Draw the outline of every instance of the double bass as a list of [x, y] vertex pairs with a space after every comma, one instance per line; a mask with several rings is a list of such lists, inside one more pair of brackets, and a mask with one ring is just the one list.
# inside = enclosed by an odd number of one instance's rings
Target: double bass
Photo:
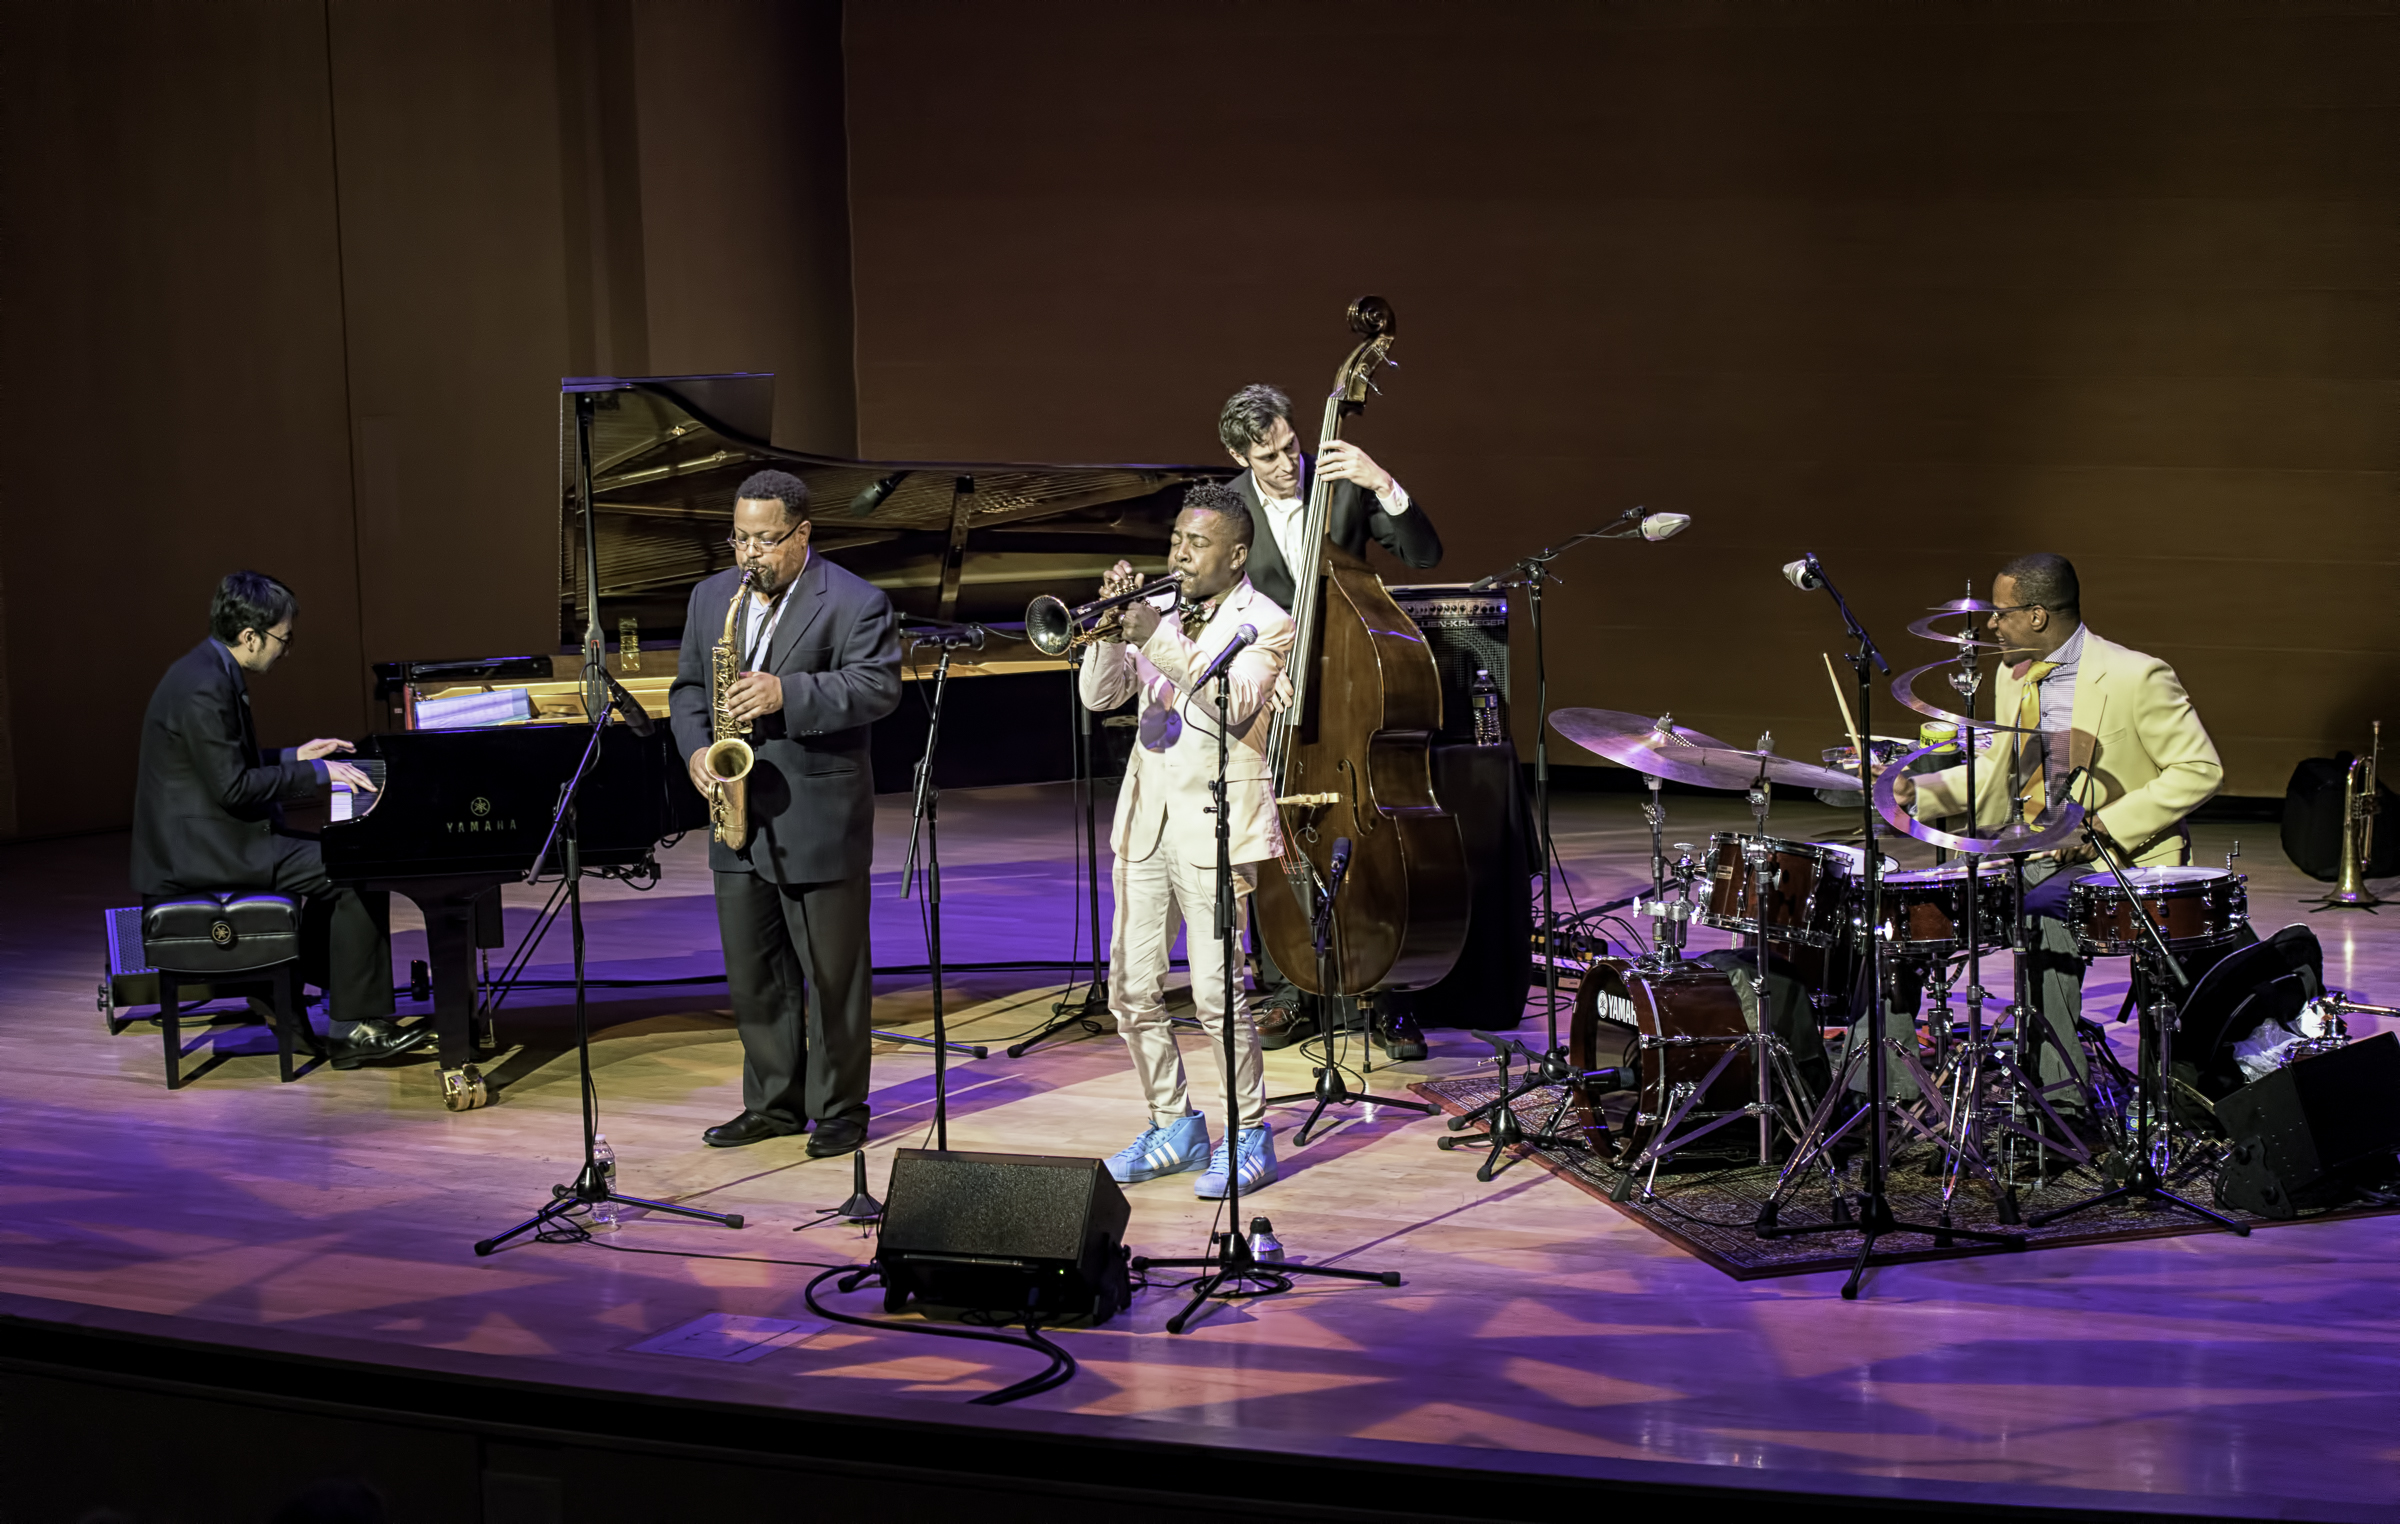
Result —
[[[1458, 822], [1435, 797], [1430, 747], [1442, 719], [1437, 664], [1423, 637], [1364, 561], [1330, 541], [1330, 481], [1313, 475], [1303, 519], [1305, 549], [1294, 569], [1295, 638], [1289, 673], [1293, 694], [1269, 731], [1268, 757], [1282, 825], [1282, 857], [1254, 896], [1260, 931], [1278, 966], [1294, 985], [1312, 994], [1359, 995], [1380, 988], [1419, 988], [1441, 979], [1457, 961], [1467, 930], [1469, 884]], [[1318, 450], [1339, 437], [1344, 420], [1364, 411], [1374, 374], [1385, 365], [1395, 332], [1394, 311], [1381, 297], [1364, 296], [1349, 306], [1349, 325], [1362, 338], [1338, 371], [1323, 417]], [[1336, 841], [1351, 842], [1350, 863], [1333, 896], [1325, 958], [1320, 962], [1316, 934]]]

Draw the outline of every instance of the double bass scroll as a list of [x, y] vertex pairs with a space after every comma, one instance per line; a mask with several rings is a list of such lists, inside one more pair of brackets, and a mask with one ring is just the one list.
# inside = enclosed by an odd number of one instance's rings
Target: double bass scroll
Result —
[[[1431, 742], [1441, 723], [1441, 696], [1436, 663], [1423, 637], [1366, 563], [1329, 539], [1332, 483], [1318, 474], [1312, 480], [1304, 514], [1304, 551], [1294, 569], [1296, 638], [1289, 672], [1294, 696], [1269, 733], [1269, 759], [1283, 826], [1282, 888], [1263, 882], [1255, 898], [1262, 937], [1288, 979], [1311, 994], [1359, 995], [1378, 988], [1422, 988], [1449, 973], [1465, 941], [1470, 886], [1457, 822], [1442, 806], [1433, 788]], [[1363, 410], [1397, 331], [1393, 310], [1381, 297], [1363, 296], [1350, 306], [1347, 319], [1360, 340], [1340, 368], [1325, 406], [1318, 450], [1340, 437], [1343, 420]], [[1333, 908], [1328, 979], [1321, 975], [1312, 931], [1334, 841], [1344, 836], [1354, 842], [1352, 863]]]

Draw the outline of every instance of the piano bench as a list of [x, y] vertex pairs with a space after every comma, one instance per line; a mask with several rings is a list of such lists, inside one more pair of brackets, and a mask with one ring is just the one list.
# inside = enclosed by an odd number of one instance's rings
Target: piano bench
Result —
[[[320, 1059], [328, 1054], [308, 1022], [299, 979], [302, 902], [296, 897], [268, 892], [243, 890], [146, 897], [141, 912], [142, 953], [155, 972], [168, 1089], [182, 1087], [181, 1002], [187, 985], [208, 998], [239, 993], [276, 1032], [281, 1081], [293, 1081], [295, 1038]], [[265, 1000], [250, 991], [265, 990]]]

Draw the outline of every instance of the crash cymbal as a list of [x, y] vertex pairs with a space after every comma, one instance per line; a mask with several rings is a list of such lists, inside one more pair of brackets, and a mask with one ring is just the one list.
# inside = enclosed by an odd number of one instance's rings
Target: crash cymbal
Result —
[[1671, 715], [1652, 717], [1629, 712], [1594, 709], [1566, 709], [1553, 712], [1549, 723], [1562, 737], [1600, 757], [1669, 781], [1737, 791], [1749, 788], [1765, 762], [1768, 782], [1806, 788], [1856, 789], [1858, 781], [1848, 774], [1760, 752], [1739, 750], [1702, 733], [1673, 724]]

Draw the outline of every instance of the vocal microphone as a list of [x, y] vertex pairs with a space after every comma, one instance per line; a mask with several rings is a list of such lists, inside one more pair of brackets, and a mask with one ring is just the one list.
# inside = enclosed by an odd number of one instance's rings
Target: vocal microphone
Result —
[[637, 736], [647, 738], [654, 734], [655, 723], [642, 704], [603, 666], [597, 670], [609, 693], [629, 726]]
[[1640, 537], [1653, 542], [1666, 540], [1688, 528], [1692, 521], [1691, 515], [1679, 513], [1658, 513], [1646, 516], [1639, 523]]
[[1805, 591], [1816, 590], [1824, 585], [1817, 561], [1813, 553], [1808, 553], [1801, 558], [1785, 564], [1782, 568], [1782, 573], [1795, 587]]
[[1237, 628], [1224, 648], [1216, 655], [1202, 672], [1196, 675], [1191, 686], [1194, 690], [1203, 687], [1220, 676], [1239, 653], [1258, 639], [1258, 631], [1254, 625], [1246, 623]]

